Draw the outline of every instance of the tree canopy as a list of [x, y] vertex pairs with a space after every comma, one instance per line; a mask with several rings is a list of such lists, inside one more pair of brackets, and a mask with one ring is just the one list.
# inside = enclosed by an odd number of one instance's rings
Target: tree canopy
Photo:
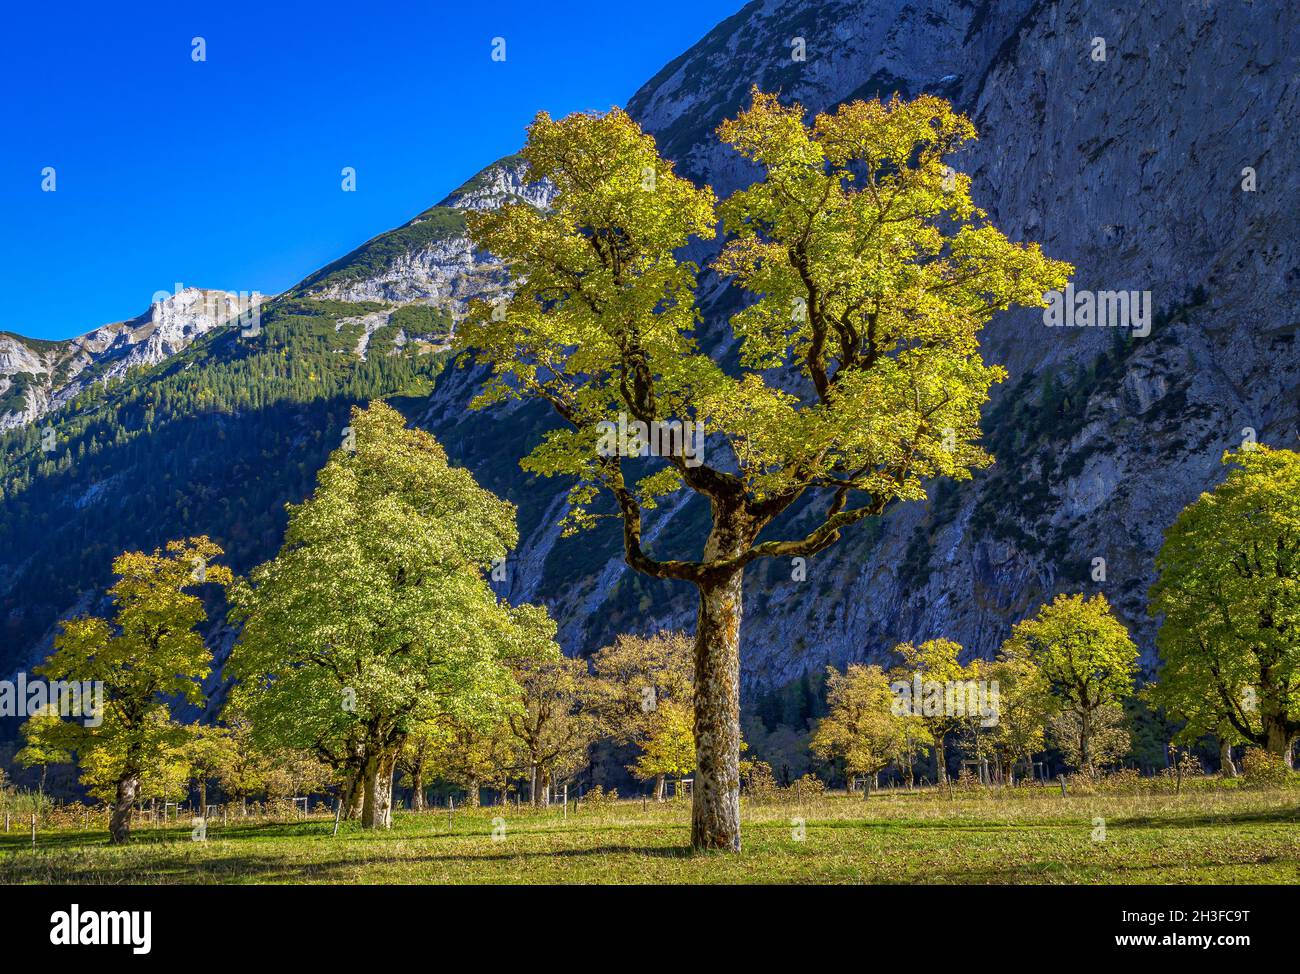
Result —
[[1079, 767], [1091, 772], [1103, 757], [1091, 747], [1093, 737], [1103, 726], [1099, 712], [1132, 694], [1139, 653], [1123, 624], [1113, 615], [1105, 596], [1099, 593], [1088, 600], [1082, 594], [1068, 595], [1062, 592], [1052, 603], [1041, 606], [1037, 615], [1017, 623], [1003, 649], [1004, 659], [1032, 661], [1053, 693], [1077, 718], [1070, 726], [1077, 729], [1078, 746], [1075, 750]]
[[813, 753], [824, 759], [841, 761], [851, 789], [853, 776], [863, 774], [874, 775], [892, 760], [908, 760], [914, 743], [929, 737], [927, 731], [915, 717], [894, 714], [894, 696], [888, 677], [880, 667], [873, 665], [849, 664], [843, 674], [829, 667], [827, 685], [829, 713], [818, 724], [810, 743]]
[[316, 490], [305, 503], [291, 507], [284, 545], [275, 559], [259, 567], [233, 591], [234, 614], [245, 626], [231, 658], [231, 672], [244, 682], [238, 697], [262, 739], [312, 750], [319, 758], [366, 781], [363, 825], [388, 824], [393, 769], [405, 737], [423, 723], [442, 718], [472, 720], [492, 713], [513, 685], [506, 662], [547, 639], [544, 609], [504, 605], [489, 588], [487, 572], [517, 541], [513, 507], [477, 485], [468, 471], [449, 466], [444, 449], [426, 432], [406, 428], [402, 415], [380, 402], [352, 413], [352, 442], [337, 449], [320, 473]]
[[1249, 449], [1225, 453], [1223, 460], [1230, 468], [1224, 482], [1189, 505], [1169, 529], [1156, 560], [1158, 579], [1150, 591], [1150, 613], [1163, 616], [1156, 641], [1162, 664], [1153, 697], [1198, 733], [1233, 734], [1291, 762], [1292, 743], [1300, 731], [1300, 454], [1256, 444]]
[[[123, 553], [112, 563], [117, 580], [109, 590], [115, 609], [112, 619], [87, 615], [65, 621], [55, 641], [55, 651], [37, 672], [51, 679], [102, 682], [104, 699], [97, 727], [81, 719], [61, 724], [62, 743], [76, 752], [84, 770], [99, 782], [97, 792], [107, 798], [111, 790], [114, 804], [109, 830], [113, 842], [124, 842], [129, 834], [129, 815], [147, 771], [156, 776], [174, 762], [167, 755], [178, 754], [184, 732], [171, 719], [169, 698], [198, 703], [203, 700], [201, 682], [210, 672], [212, 656], [197, 627], [207, 620], [203, 602], [190, 590], [203, 584], [230, 585], [230, 569], [215, 562], [223, 550], [206, 536], [169, 542], [164, 551]], [[177, 773], [185, 777], [184, 766]]]
[[[530, 177], [555, 187], [549, 210], [517, 202], [467, 218], [474, 241], [507, 263], [514, 292], [502, 306], [476, 301], [458, 340], [492, 365], [492, 376], [476, 404], [536, 397], [550, 403], [569, 425], [552, 431], [524, 462], [526, 470], [577, 477], [569, 513], [571, 526], [587, 525], [597, 488], [609, 488], [620, 505], [631, 564], [654, 575], [695, 579], [718, 563], [655, 562], [640, 546], [640, 508], [681, 487], [744, 502], [762, 525], [810, 490], [834, 498], [825, 522], [805, 538], [745, 546], [724, 560], [740, 565], [761, 556], [809, 554], [834, 541], [839, 529], [899, 499], [923, 498], [923, 481], [940, 475], [964, 478], [990, 460], [978, 444], [980, 407], [1004, 371], [981, 362], [977, 333], [991, 315], [1014, 304], [1042, 305], [1044, 292], [1064, 284], [1071, 267], [1044, 257], [1038, 245], [1010, 243], [969, 199], [969, 178], [950, 169], [943, 159], [975, 137], [972, 125], [940, 98], [852, 103], [807, 124], [802, 108], [755, 91], [752, 106], [719, 127], [719, 137], [760, 168], [761, 178], [719, 206], [712, 191], [681, 178], [624, 111], [536, 118], [523, 153]], [[728, 458], [695, 466], [670, 455], [632, 491], [625, 483], [619, 458], [599, 455], [599, 424], [623, 414], [645, 422], [693, 419], [730, 448]], [[691, 239], [713, 239], [719, 216], [730, 238], [712, 267], [756, 298], [731, 320], [743, 350], [740, 374], [729, 372], [696, 343], [698, 266], [679, 256]], [[844, 509], [852, 492], [866, 497], [862, 506]]]

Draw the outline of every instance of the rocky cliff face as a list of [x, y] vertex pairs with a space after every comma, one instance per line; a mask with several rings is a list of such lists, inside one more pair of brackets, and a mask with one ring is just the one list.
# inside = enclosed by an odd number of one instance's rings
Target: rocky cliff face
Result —
[[305, 280], [293, 293], [346, 302], [429, 303], [443, 307], [456, 316], [464, 313], [466, 301], [495, 285], [496, 277], [484, 255], [474, 253], [464, 231], [463, 212], [494, 207], [512, 199], [542, 205], [550, 198], [545, 186], [527, 184], [524, 164], [513, 156], [493, 164], [435, 206], [403, 226], [372, 239], [352, 253]]
[[[1078, 290], [1150, 292], [1149, 326], [1048, 328], [1039, 312], [1004, 315], [986, 329], [987, 356], [1010, 370], [985, 424], [999, 464], [972, 483], [939, 488], [929, 504], [904, 506], [815, 559], [806, 581], [794, 582], [786, 565], [760, 566], [747, 579], [745, 678], [750, 685], [786, 682], [810, 667], [880, 656], [898, 640], [947, 635], [983, 656], [993, 652], [1014, 623], [1059, 590], [1104, 591], [1150, 653], [1152, 632], [1144, 600], [1161, 534], [1181, 508], [1220, 477], [1220, 454], [1250, 435], [1279, 446], [1296, 443], [1300, 259], [1283, 228], [1298, 226], [1295, 181], [1297, 67], [1296, 13], [1278, 8], [1166, 3], [1119, 11], [1087, 0], [1006, 3], [759, 2], [750, 4], [667, 67], [632, 98], [628, 108], [689, 175], [727, 193], [750, 175], [710, 134], [756, 84], [821, 111], [852, 98], [933, 93], [947, 97], [975, 119], [981, 139], [957, 164], [973, 175], [975, 198], [1012, 238], [1039, 240], [1051, 255], [1074, 262]], [[691, 592], [632, 578], [609, 539], [559, 540], [552, 526], [557, 494], [548, 490], [511, 580], [512, 594], [554, 601], [570, 649], [597, 646], [614, 626], [690, 625]], [[466, 383], [456, 381], [437, 392], [427, 417], [447, 440], [456, 441]], [[650, 533], [673, 533], [672, 519], [698, 521], [698, 512], [680, 503], [651, 525]], [[712, 335], [724, 344], [724, 306], [705, 303]], [[791, 59], [801, 38], [806, 61]], [[582, 571], [565, 574], [581, 553]]]
[[[687, 174], [727, 194], [752, 175], [711, 134], [756, 84], [819, 112], [851, 98], [939, 93], [973, 118], [981, 138], [955, 165], [972, 175], [974, 198], [1013, 239], [1039, 240], [1050, 255], [1074, 262], [1080, 292], [1150, 292], [1149, 328], [1046, 326], [1040, 312], [1002, 315], [985, 330], [986, 355], [1011, 373], [986, 415], [985, 430], [998, 464], [969, 483], [937, 486], [929, 502], [896, 508], [878, 524], [861, 526], [809, 564], [807, 580], [794, 581], [788, 564], [758, 565], [747, 576], [744, 677], [748, 687], [780, 684], [827, 663], [879, 658], [898, 640], [950, 636], [981, 656], [992, 653], [1014, 623], [1058, 590], [1104, 591], [1150, 653], [1152, 631], [1144, 600], [1161, 534], [1182, 507], [1221, 476], [1219, 455], [1249, 435], [1276, 445], [1296, 445], [1300, 261], [1289, 229], [1298, 225], [1296, 182], [1298, 14], [1282, 5], [1159, 2], [1124, 10], [1090, 0], [820, 0], [756, 0], [671, 63], [630, 100], [629, 109]], [[541, 409], [516, 405], [474, 414], [465, 408], [479, 377], [473, 369], [449, 369], [430, 398], [408, 409], [489, 487], [519, 503], [522, 545], [510, 567], [508, 595], [549, 602], [570, 652], [594, 649], [619, 630], [692, 625], [694, 602], [690, 588], [641, 578], [623, 565], [618, 534], [611, 526], [573, 540], [557, 537], [564, 484], [524, 476], [516, 464], [552, 419]], [[444, 202], [320, 271], [289, 293], [337, 300], [436, 305], [455, 317], [469, 297], [500, 287], [499, 273], [464, 239], [463, 212], [517, 197], [544, 204], [546, 188], [527, 185], [517, 158], [487, 168]], [[66, 353], [0, 337], [0, 371], [50, 375]], [[681, 497], [646, 526], [650, 545], [699, 533], [702, 510]], [[705, 339], [721, 350], [728, 342], [725, 289], [705, 280]], [[139, 322], [104, 346], [150, 347]]]
[[226, 292], [189, 287], [177, 289], [174, 293], [153, 303], [149, 311], [133, 319], [104, 325], [84, 335], [64, 342], [38, 341], [0, 333], [0, 431], [25, 425], [60, 407], [93, 382], [102, 382], [123, 376], [132, 368], [156, 364], [180, 351], [197, 338], [261, 303], [261, 295], [242, 296]]

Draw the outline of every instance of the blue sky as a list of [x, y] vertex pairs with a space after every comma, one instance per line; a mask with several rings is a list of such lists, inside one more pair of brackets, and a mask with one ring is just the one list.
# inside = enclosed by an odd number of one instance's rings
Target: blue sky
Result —
[[[604, 2], [376, 3], [237, 3], [9, 4], [0, 19], [0, 264], [0, 329], [39, 338], [65, 338], [145, 311], [154, 292], [184, 285], [274, 293], [432, 204], [485, 165], [519, 147], [525, 125], [539, 109], [556, 114], [623, 104], [644, 81], [742, 5], [743, 0], [697, 0], [640, 5]], [[357, 192], [341, 191], [342, 167], [355, 167]], [[43, 168], [54, 167], [56, 192], [42, 192]], [[505, 38], [505, 62], [490, 59], [494, 37]], [[191, 59], [195, 36], [206, 41], [206, 62]]]

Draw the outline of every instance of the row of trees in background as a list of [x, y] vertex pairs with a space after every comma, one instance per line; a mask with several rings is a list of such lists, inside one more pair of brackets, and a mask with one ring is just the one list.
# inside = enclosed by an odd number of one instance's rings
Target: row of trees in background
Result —
[[462, 721], [438, 721], [410, 739], [399, 763], [418, 809], [423, 799], [423, 784], [433, 777], [463, 787], [470, 805], [478, 805], [480, 789], [486, 786], [506, 796], [514, 779], [522, 778], [534, 805], [547, 805], [553, 787], [576, 776], [589, 765], [592, 744], [602, 740], [631, 749], [637, 755], [627, 769], [641, 781], [653, 781], [655, 798], [663, 798], [668, 777], [686, 775], [694, 768], [695, 756], [689, 709], [692, 690], [691, 639], [683, 634], [665, 632], [649, 637], [624, 635], [586, 661], [554, 655], [514, 669], [515, 688], [504, 715], [494, 722], [476, 725]]
[[[554, 784], [571, 780], [588, 766], [592, 745], [602, 740], [629, 747], [635, 758], [627, 770], [642, 781], [653, 781], [654, 796], [663, 799], [667, 778], [688, 774], [695, 764], [689, 717], [690, 639], [675, 632], [646, 637], [625, 636], [587, 661], [558, 656], [523, 658], [512, 663], [496, 712], [476, 720], [448, 713], [414, 726], [391, 761], [390, 782], [394, 771], [411, 793], [412, 809], [423, 810], [428, 786], [437, 781], [463, 790], [467, 806], [478, 807], [483, 789], [492, 789], [500, 799], [519, 788], [533, 805], [547, 806]], [[232, 698], [217, 725], [173, 721], [165, 704], [134, 728], [111, 708], [101, 731], [80, 728], [51, 713], [34, 714], [21, 728], [26, 743], [14, 760], [41, 770], [41, 792], [47, 767], [77, 762], [87, 794], [112, 806], [110, 828], [119, 841], [128, 835], [131, 808], [143, 802], [177, 802], [193, 795], [196, 813], [207, 817], [211, 784], [216, 783], [225, 799], [243, 804], [258, 795], [274, 800], [338, 791], [343, 803], [342, 814], [379, 827], [391, 822], [391, 803], [365, 818], [365, 777], [358, 779], [355, 767], [322, 759], [318, 751], [282, 741], [271, 728], [256, 730], [248, 710]]]
[[[145, 798], [177, 799], [195, 786], [203, 810], [212, 780], [230, 797], [298, 795], [338, 788], [344, 814], [372, 828], [391, 824], [394, 777], [401, 773], [419, 808], [431, 780], [455, 783], [477, 804], [480, 789], [526, 788], [535, 805], [587, 766], [594, 743], [605, 739], [635, 756], [627, 769], [662, 796], [667, 778], [691, 774], [697, 762], [692, 723], [695, 640], [680, 633], [621, 637], [588, 660], [565, 658], [555, 642], [555, 624], [541, 606], [511, 606], [489, 588], [489, 572], [516, 544], [513, 509], [449, 463], [439, 444], [382, 402], [353, 412], [351, 436], [322, 469], [313, 495], [291, 509], [284, 545], [276, 557], [239, 581], [220, 562], [222, 550], [206, 537], [175, 541], [153, 554], [125, 553], [114, 561], [113, 616], [68, 619], [40, 673], [51, 679], [103, 683], [103, 710], [93, 722], [40, 712], [26, 722], [20, 762], [43, 767], [76, 760], [89, 793], [111, 804], [110, 838], [127, 839], [133, 806]], [[893, 763], [910, 782], [918, 755], [931, 751], [935, 782], [947, 778], [946, 753], [953, 743], [1008, 778], [1032, 775], [1033, 758], [1051, 742], [1072, 766], [1091, 774], [1128, 750], [1122, 703], [1135, 692], [1138, 650], [1104, 597], [1063, 594], [1015, 627], [995, 659], [961, 662], [962, 646], [943, 638], [896, 646], [897, 668], [853, 664], [827, 681], [829, 712], [812, 733], [811, 750], [853, 776], [875, 774]], [[1257, 744], [1289, 763], [1297, 726], [1294, 555], [1300, 518], [1288, 519], [1300, 496], [1300, 455], [1261, 448], [1236, 455], [1226, 483], [1188, 508], [1168, 534], [1151, 608], [1163, 616], [1158, 643], [1165, 663], [1161, 681], [1141, 691], [1184, 724], [1182, 738]], [[200, 593], [206, 585], [224, 590], [242, 631], [225, 670], [236, 679], [217, 725], [184, 724], [174, 718], [177, 705], [200, 706], [213, 658], [199, 631], [208, 620]], [[959, 711], [945, 689], [977, 686], [975, 697], [958, 690]]]
[[[429, 775], [465, 784], [474, 800], [479, 787], [525, 778], [533, 803], [545, 803], [551, 783], [583, 767], [590, 744], [604, 735], [639, 748], [634, 774], [659, 779], [692, 767], [695, 755], [684, 713], [692, 684], [689, 642], [680, 636], [626, 637], [596, 656], [595, 668], [563, 656], [554, 640], [555, 624], [540, 606], [512, 606], [491, 592], [487, 573], [517, 542], [513, 507], [477, 485], [467, 471], [450, 467], [442, 448], [424, 431], [407, 429], [401, 415], [381, 402], [353, 413], [351, 436], [322, 469], [313, 496], [290, 509], [284, 545], [276, 557], [237, 582], [219, 560], [223, 551], [207, 537], [172, 542], [162, 552], [124, 554], [114, 562], [113, 617], [85, 616], [65, 622], [51, 657], [38, 671], [49, 679], [102, 682], [105, 706], [96, 722], [40, 714], [27, 721], [25, 758], [44, 765], [75, 754], [87, 788], [111, 804], [110, 835], [115, 843], [127, 839], [132, 808], [144, 797], [179, 796], [190, 782], [218, 781], [229, 795], [340, 787], [344, 813], [373, 828], [391, 824], [393, 776], [401, 765], [419, 796]], [[207, 618], [198, 590], [205, 586], [224, 588], [242, 631], [225, 671], [236, 679], [218, 728], [177, 723], [173, 704], [204, 704], [201, 686], [211, 671], [212, 656], [198, 630]]]
[[[827, 713], [812, 737], [813, 752], [840, 765], [848, 776], [873, 775], [894, 763], [910, 782], [917, 753], [930, 749], [935, 782], [946, 779], [944, 757], [949, 738], [957, 738], [971, 761], [991, 760], [1001, 773], [1012, 777], [1018, 765], [1031, 775], [1034, 756], [1053, 744], [1069, 765], [1091, 774], [1123, 757], [1131, 745], [1123, 703], [1136, 692], [1180, 724], [1174, 742], [1189, 746], [1209, 737], [1218, 744], [1222, 773], [1236, 775], [1232, 749], [1240, 744], [1259, 749], [1289, 769], [1300, 730], [1300, 454], [1256, 445], [1223, 456], [1230, 469], [1224, 482], [1189, 505], [1170, 528], [1156, 562], [1158, 577], [1150, 592], [1149, 611], [1160, 619], [1156, 642], [1162, 664], [1158, 680], [1136, 691], [1138, 650], [1103, 596], [1062, 595], [1016, 626], [994, 661], [958, 662], [962, 647], [944, 638], [895, 648], [904, 665], [888, 674], [878, 666], [850, 665], [844, 673], [829, 672]], [[985, 724], [980, 713], [940, 708], [935, 714], [897, 713], [894, 684], [910, 682], [918, 674], [937, 685], [998, 683], [997, 720]]]
[[[961, 645], [941, 638], [894, 648], [903, 664], [889, 673], [879, 666], [852, 664], [842, 674], [832, 669], [828, 680], [828, 713], [813, 733], [812, 750], [821, 758], [839, 763], [847, 777], [874, 776], [893, 763], [909, 783], [914, 779], [914, 759], [927, 748], [932, 754], [934, 782], [948, 780], [947, 749], [956, 742], [971, 761], [988, 762], [1002, 780], [1014, 781], [1017, 767], [1025, 777], [1033, 777], [1033, 759], [1052, 741], [1070, 765], [1090, 774], [1121, 757], [1129, 747], [1121, 701], [1133, 691], [1139, 653], [1123, 625], [1114, 617], [1103, 594], [1092, 597], [1062, 595], [1014, 628], [995, 660], [960, 663]], [[913, 686], [925, 688], [919, 696], [910, 692]]]

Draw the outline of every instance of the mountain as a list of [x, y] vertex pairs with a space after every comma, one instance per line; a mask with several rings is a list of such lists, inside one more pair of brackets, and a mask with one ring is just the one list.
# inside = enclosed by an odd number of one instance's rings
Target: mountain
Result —
[[40, 341], [9, 333], [0, 333], [0, 431], [28, 424], [63, 405], [91, 384], [124, 377], [133, 367], [153, 365], [178, 352], [200, 336], [261, 303], [261, 295], [241, 296], [228, 292], [179, 286], [174, 293], [155, 301], [147, 312], [132, 319], [104, 325], [86, 334], [67, 341]]
[[[986, 328], [985, 354], [1011, 373], [986, 414], [986, 439], [998, 462], [970, 483], [938, 485], [928, 503], [902, 506], [811, 561], [807, 581], [792, 581], [786, 564], [758, 564], [747, 577], [744, 683], [751, 696], [848, 660], [880, 659], [897, 640], [947, 635], [981, 656], [992, 654], [1013, 624], [1058, 590], [1106, 592], [1151, 660], [1153, 626], [1144, 606], [1155, 550], [1176, 513], [1221, 476], [1220, 454], [1252, 429], [1262, 442], [1293, 445], [1297, 423], [1300, 254], [1282, 228], [1300, 225], [1296, 190], [1297, 12], [1282, 5], [1152, 3], [1125, 10], [1091, 0], [756, 0], [717, 27], [637, 91], [627, 107], [687, 175], [729, 193], [753, 174], [711, 135], [756, 84], [819, 112], [851, 98], [939, 93], [973, 118], [981, 139], [955, 163], [972, 176], [974, 198], [1012, 239], [1039, 240], [1049, 255], [1074, 262], [1078, 290], [1150, 292], [1151, 333], [1115, 328], [1047, 328], [1039, 311], [1001, 315]], [[49, 414], [61, 435], [58, 453], [43, 456], [31, 425], [6, 433], [0, 504], [0, 611], [6, 668], [41, 656], [56, 618], [98, 599], [112, 553], [202, 531], [224, 542], [238, 571], [276, 550], [286, 501], [300, 500], [343, 425], [348, 402], [387, 394], [490, 488], [518, 504], [522, 542], [504, 589], [511, 598], [543, 599], [555, 610], [568, 651], [589, 652], [618, 631], [692, 624], [691, 589], [638, 576], [622, 564], [620, 536], [612, 525], [571, 540], [557, 536], [565, 485], [524, 475], [517, 463], [554, 420], [537, 406], [467, 410], [480, 372], [448, 364], [441, 342], [470, 297], [501, 287], [499, 272], [464, 239], [463, 212], [513, 198], [546, 201], [512, 157], [491, 166], [441, 203], [329, 265], [262, 307], [263, 336], [247, 341], [228, 325], [208, 329], [175, 354], [102, 385], [84, 385]], [[701, 503], [683, 498], [659, 511], [645, 532], [658, 554], [674, 555], [705, 521]], [[703, 339], [725, 354], [733, 295], [706, 278]], [[16, 364], [41, 346], [12, 338]], [[807, 60], [791, 59], [801, 37]]]

